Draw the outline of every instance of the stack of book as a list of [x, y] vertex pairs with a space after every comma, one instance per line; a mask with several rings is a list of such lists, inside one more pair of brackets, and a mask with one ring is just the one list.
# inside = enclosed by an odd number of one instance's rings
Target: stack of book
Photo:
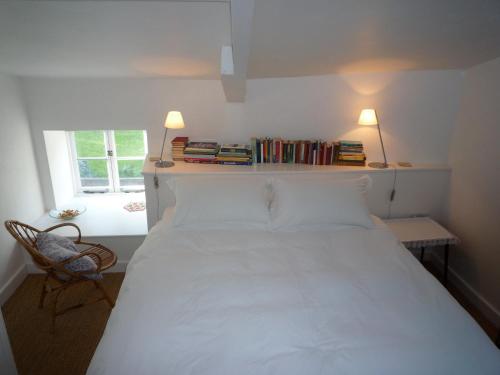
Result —
[[180, 161], [184, 160], [184, 150], [188, 142], [188, 137], [176, 137], [171, 141], [172, 147], [172, 157], [174, 161]]
[[252, 151], [249, 145], [241, 144], [223, 144], [220, 149], [217, 155], [217, 160], [219, 164], [230, 165], [252, 165]]
[[206, 163], [217, 164], [217, 158], [216, 156], [219, 150], [219, 145], [215, 142], [189, 142], [184, 150], [184, 161], [191, 163]]
[[356, 141], [341, 140], [335, 144], [335, 164], [342, 165], [361, 166], [365, 166], [366, 157], [363, 146], [362, 142]]
[[334, 144], [319, 140], [313, 141], [297, 141], [283, 140], [279, 138], [252, 138], [253, 163], [292, 163], [318, 165], [332, 165], [334, 162]]

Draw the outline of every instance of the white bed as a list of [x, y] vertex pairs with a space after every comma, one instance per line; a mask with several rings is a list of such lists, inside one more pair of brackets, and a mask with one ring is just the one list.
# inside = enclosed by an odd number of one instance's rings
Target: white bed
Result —
[[343, 226], [322, 230], [306, 230], [282, 232], [239, 229], [184, 230], [174, 228], [168, 220], [162, 220], [152, 230], [131, 261], [115, 308], [88, 371], [90, 375], [142, 374], [417, 374], [500, 374], [500, 353], [477, 324], [448, 293], [397, 240], [379, 219], [373, 229]]

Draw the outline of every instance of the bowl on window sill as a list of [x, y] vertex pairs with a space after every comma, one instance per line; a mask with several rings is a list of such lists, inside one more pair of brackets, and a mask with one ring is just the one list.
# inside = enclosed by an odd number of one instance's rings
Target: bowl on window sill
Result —
[[70, 220], [82, 214], [86, 211], [86, 206], [82, 205], [67, 205], [69, 206], [64, 206], [58, 209], [54, 209], [49, 212], [49, 216], [61, 220]]

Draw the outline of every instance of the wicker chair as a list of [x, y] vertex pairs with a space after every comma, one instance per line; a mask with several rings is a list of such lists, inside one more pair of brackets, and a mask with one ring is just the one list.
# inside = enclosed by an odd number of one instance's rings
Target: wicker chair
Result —
[[[51, 332], [55, 332], [55, 323], [56, 317], [65, 313], [70, 310], [81, 307], [91, 303], [106, 300], [110, 307], [114, 308], [114, 303], [99, 280], [93, 280], [86, 277], [91, 274], [96, 274], [108, 269], [116, 264], [117, 258], [113, 252], [102, 245], [83, 241], [81, 239], [81, 232], [78, 226], [72, 223], [64, 223], [50, 227], [42, 231], [31, 226], [14, 220], [5, 221], [6, 228], [12, 235], [28, 252], [32, 258], [35, 265], [46, 273], [40, 297], [39, 308], [43, 308], [46, 295], [51, 292], [55, 293], [52, 303], [52, 319]], [[66, 226], [70, 226], [76, 229], [78, 236], [74, 243], [78, 245], [82, 245], [86, 246], [78, 255], [61, 262], [55, 262], [46, 257], [38, 250], [36, 242], [36, 235], [41, 232], [48, 232]], [[88, 282], [92, 282], [101, 294], [101, 298], [94, 301], [82, 303], [57, 311], [57, 305], [58, 299], [61, 293], [70, 287]], [[84, 256], [89, 256], [96, 264], [98, 268], [94, 271], [82, 271], [76, 272], [66, 269], [64, 265]]]

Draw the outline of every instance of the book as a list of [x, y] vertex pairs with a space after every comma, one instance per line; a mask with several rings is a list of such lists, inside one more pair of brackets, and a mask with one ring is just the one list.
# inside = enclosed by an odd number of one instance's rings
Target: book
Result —
[[219, 164], [224, 165], [252, 165], [252, 161], [251, 160], [249, 161], [219, 161]]
[[253, 163], [257, 163], [257, 140], [255, 137], [251, 139], [251, 143], [252, 159]]
[[180, 161], [184, 159], [184, 151], [185, 147], [189, 140], [189, 138], [187, 137], [176, 137], [171, 141], [172, 147], [172, 159], [175, 161]]
[[191, 158], [186, 158], [183, 160], [187, 163], [191, 163], [206, 164], [218, 164], [218, 161], [215, 159], [209, 159]]
[[251, 158], [247, 157], [240, 157], [226, 156], [222, 156], [218, 155], [217, 158], [217, 160], [222, 161], [243, 161], [247, 162], [252, 160]]
[[189, 139], [188, 137], [175, 137], [171, 142], [172, 145], [186, 145], [188, 143]]
[[185, 148], [185, 152], [207, 153], [216, 153], [218, 150], [218, 144], [215, 142], [189, 142]]
[[363, 161], [366, 159], [364, 155], [340, 155], [339, 158], [339, 160], [346, 161]]
[[342, 140], [339, 141], [341, 146], [354, 146], [354, 147], [358, 146], [362, 147], [362, 142], [360, 141]]
[[203, 159], [216, 159], [216, 158], [215, 154], [200, 154], [184, 153], [184, 158], [188, 158]]
[[249, 145], [243, 144], [224, 144], [220, 146], [220, 148], [219, 152], [222, 153], [243, 153], [245, 154], [251, 152], [251, 148]]

